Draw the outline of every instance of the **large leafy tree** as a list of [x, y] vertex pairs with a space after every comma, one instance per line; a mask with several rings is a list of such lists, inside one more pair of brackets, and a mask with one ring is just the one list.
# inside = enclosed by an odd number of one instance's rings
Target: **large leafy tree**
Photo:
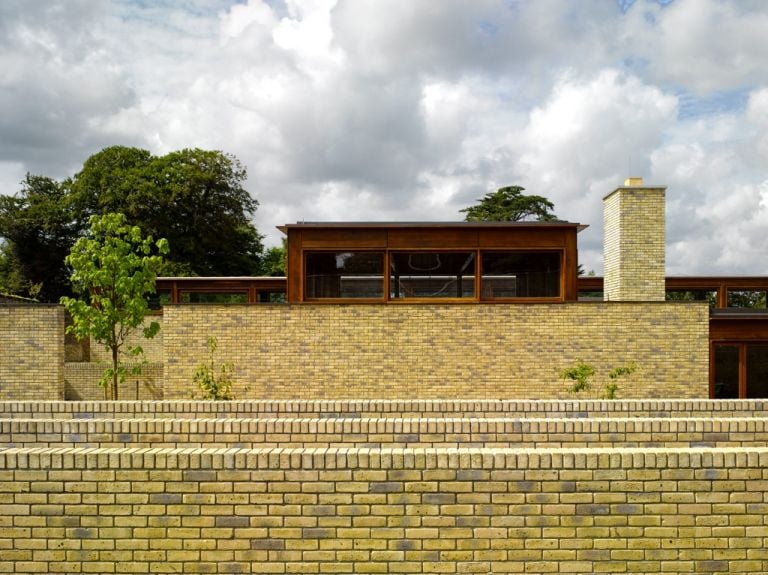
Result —
[[47, 177], [27, 174], [22, 184], [22, 189], [14, 196], [0, 196], [0, 236], [4, 239], [0, 256], [0, 281], [8, 291], [39, 298], [46, 301], [57, 301], [60, 296], [69, 293], [68, 272], [63, 261], [82, 230], [69, 199], [66, 185]]
[[[118, 399], [118, 389], [126, 374], [123, 358], [127, 356], [136, 360], [143, 353], [140, 346], [127, 347], [128, 338], [143, 325], [148, 308], [147, 296], [155, 292], [156, 277], [163, 264], [162, 254], [168, 253], [168, 242], [163, 239], [154, 242], [151, 236], [144, 236], [138, 226], [129, 225], [122, 213], [108, 213], [102, 216], [91, 216], [89, 234], [77, 240], [66, 260], [72, 270], [71, 281], [78, 298], [62, 297], [61, 302], [72, 317], [72, 325], [66, 329], [80, 340], [91, 337], [109, 351], [112, 362], [100, 380], [108, 399]], [[152, 338], [159, 330], [158, 322], [152, 322], [142, 330], [145, 338]]]
[[262, 239], [251, 220], [258, 204], [243, 187], [247, 172], [235, 157], [216, 151], [187, 149], [159, 156], [138, 148], [112, 146], [90, 156], [76, 175], [60, 182], [44, 176], [28, 175], [16, 196], [0, 196], [0, 287], [28, 296], [38, 289], [40, 300], [57, 301], [61, 295], [72, 295], [64, 259], [77, 239], [85, 233], [90, 216], [113, 212], [123, 213], [130, 224], [139, 226], [144, 234], [168, 239], [170, 249], [163, 275], [255, 275], [262, 272]]
[[487, 194], [483, 198], [479, 199], [476, 205], [465, 208], [459, 211], [466, 214], [465, 221], [472, 222], [497, 221], [509, 221], [513, 222], [529, 220], [542, 221], [558, 221], [553, 212], [554, 204], [543, 196], [523, 194], [524, 188], [519, 186], [507, 186]]
[[259, 204], [243, 187], [246, 171], [237, 159], [221, 152], [196, 149], [186, 149], [155, 158], [144, 150], [117, 146], [105, 149], [89, 158], [70, 184], [74, 202], [87, 214], [118, 211], [125, 214], [129, 222], [139, 225], [145, 233], [166, 238], [170, 246], [168, 273], [184, 275], [253, 275], [259, 272], [263, 247], [260, 236], [250, 219]]

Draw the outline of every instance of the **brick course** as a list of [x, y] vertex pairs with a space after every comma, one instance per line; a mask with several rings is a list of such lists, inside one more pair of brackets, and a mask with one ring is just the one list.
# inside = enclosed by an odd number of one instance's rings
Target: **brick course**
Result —
[[768, 413], [768, 399], [726, 400], [688, 399], [588, 400], [580, 399], [558, 400], [474, 400], [450, 399], [419, 400], [353, 399], [349, 400], [260, 400], [210, 401], [174, 400], [151, 401], [0, 401], [0, 418], [87, 419], [110, 418], [275, 418], [279, 417], [300, 418], [444, 418], [560, 418], [567, 419], [602, 418], [692, 418], [711, 417], [717, 419], [736, 417], [744, 418], [765, 417]]
[[600, 418], [563, 420], [558, 418], [497, 419], [481, 418], [409, 419], [387, 418], [363, 419], [291, 418], [230, 419], [211, 418], [161, 419], [0, 419], [0, 447], [147, 447], [170, 448], [206, 447], [310, 447], [362, 447], [366, 448], [443, 447], [545, 448], [575, 447], [749, 447], [768, 446], [768, 419], [735, 417], [720, 419], [702, 418]]

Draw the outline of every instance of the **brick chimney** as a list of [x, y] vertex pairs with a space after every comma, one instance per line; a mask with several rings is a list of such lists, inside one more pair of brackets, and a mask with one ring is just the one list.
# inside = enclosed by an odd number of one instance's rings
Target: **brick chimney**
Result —
[[665, 301], [665, 195], [666, 187], [646, 186], [641, 177], [630, 177], [622, 185], [603, 199], [604, 213], [604, 301]]

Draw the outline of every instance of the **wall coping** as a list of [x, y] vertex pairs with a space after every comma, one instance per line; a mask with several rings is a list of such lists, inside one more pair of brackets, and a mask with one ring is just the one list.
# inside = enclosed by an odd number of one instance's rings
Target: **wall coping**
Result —
[[676, 468], [711, 469], [768, 468], [768, 447], [686, 448], [563, 448], [533, 449], [481, 448], [390, 448], [380, 449], [358, 448], [43, 448], [10, 448], [0, 450], [0, 470], [140, 470], [211, 470], [238, 471], [263, 470], [284, 471], [378, 469], [386, 470], [435, 469], [519, 470], [556, 469], [640, 469], [644, 470]]
[[106, 431], [148, 433], [160, 431], [175, 433], [182, 431], [195, 433], [218, 432], [229, 433], [255, 431], [308, 433], [313, 432], [329, 433], [340, 432], [356, 433], [379, 432], [393, 433], [484, 432], [534, 433], [543, 430], [559, 433], [590, 431], [657, 431], [662, 432], [680, 430], [722, 431], [756, 431], [768, 428], [768, 417], [753, 417], [735, 416], [725, 418], [697, 417], [662, 418], [654, 417], [596, 417], [587, 419], [542, 417], [538, 418], [503, 417], [447, 418], [406, 417], [400, 418], [292, 418], [288, 417], [250, 418], [96, 418], [92, 419], [30, 418], [0, 419], [0, 431], [34, 431], [41, 433], [88, 431], [94, 433]]
[[640, 412], [646, 412], [655, 417], [674, 417], [676, 413], [705, 412], [723, 416], [730, 412], [742, 414], [747, 413], [768, 414], [768, 400], [652, 399], [615, 400], [510, 400], [435, 399], [431, 400], [237, 400], [220, 402], [187, 400], [107, 401], [38, 401], [34, 400], [0, 401], [0, 418], [43, 413], [71, 414], [75, 418], [95, 418], [94, 413], [129, 414], [307, 414], [319, 413], [329, 416], [361, 417], [361, 413], [439, 413], [481, 414], [489, 413], [518, 414], [522, 416], [533, 414], [565, 414], [565, 417], [588, 418], [604, 413], [626, 414], [629, 418]]

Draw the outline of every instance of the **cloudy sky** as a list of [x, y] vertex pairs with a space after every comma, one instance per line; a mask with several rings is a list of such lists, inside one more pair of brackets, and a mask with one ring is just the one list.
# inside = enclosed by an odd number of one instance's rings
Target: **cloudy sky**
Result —
[[238, 156], [249, 172], [247, 187], [261, 204], [254, 221], [271, 245], [280, 241], [275, 225], [302, 220], [459, 220], [458, 210], [500, 186], [516, 184], [553, 200], [558, 217], [592, 226], [580, 235], [580, 257], [586, 268], [602, 273], [602, 198], [630, 175], [643, 176], [647, 183], [667, 186], [667, 272], [674, 275], [699, 274], [768, 275], [768, 2], [756, 0], [242, 0], [0, 0], [0, 193], [15, 194], [26, 171], [59, 179], [76, 173], [88, 156], [111, 144], [139, 146], [158, 154], [191, 147], [221, 150]]

